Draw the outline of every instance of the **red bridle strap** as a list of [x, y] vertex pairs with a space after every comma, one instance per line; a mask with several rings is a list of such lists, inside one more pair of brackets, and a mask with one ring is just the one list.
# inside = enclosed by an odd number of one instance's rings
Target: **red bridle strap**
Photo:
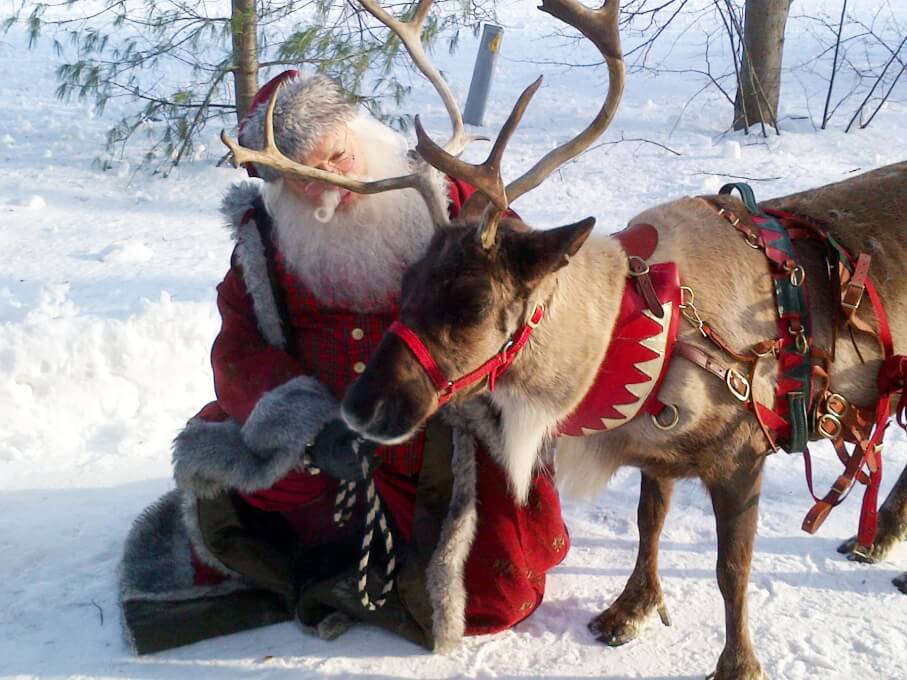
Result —
[[387, 332], [397, 335], [409, 349], [430, 378], [437, 392], [439, 406], [443, 406], [457, 393], [487, 377], [489, 390], [493, 391], [498, 377], [508, 369], [518, 354], [527, 343], [532, 333], [541, 321], [544, 311], [543, 305], [538, 305], [527, 323], [517, 330], [500, 351], [472, 371], [454, 380], [448, 379], [433, 358], [430, 351], [414, 331], [400, 321], [393, 321]]

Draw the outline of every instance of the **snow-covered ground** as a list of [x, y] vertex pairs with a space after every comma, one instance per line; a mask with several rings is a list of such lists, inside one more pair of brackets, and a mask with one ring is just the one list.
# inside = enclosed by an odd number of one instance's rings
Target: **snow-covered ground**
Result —
[[[434, 656], [381, 631], [360, 626], [332, 644], [307, 637], [293, 624], [284, 624], [144, 658], [133, 658], [121, 638], [116, 601], [116, 563], [131, 520], [171, 485], [169, 443], [182, 424], [212, 396], [208, 351], [218, 327], [213, 288], [226, 270], [232, 245], [216, 211], [221, 194], [241, 173], [213, 165], [222, 152], [212, 129], [206, 152], [165, 179], [136, 171], [137, 151], [103, 173], [90, 167], [120, 106], [97, 116], [89, 103], [62, 103], [54, 98], [56, 57], [45, 43], [28, 52], [19, 28], [0, 39], [0, 391], [0, 677], [301, 678], [323, 675], [368, 678], [530, 677], [700, 678], [712, 670], [724, 638], [723, 608], [714, 577], [715, 535], [709, 500], [698, 483], [681, 484], [662, 541], [661, 576], [674, 627], [652, 622], [637, 641], [613, 650], [596, 643], [584, 623], [617, 596], [635, 560], [637, 474], [623, 471], [597, 499], [565, 505], [574, 548], [549, 579], [545, 603], [528, 621], [501, 635], [469, 639], [451, 656]], [[516, 206], [528, 221], [541, 228], [596, 214], [601, 230], [614, 230], [642, 208], [680, 195], [714, 192], [728, 175], [754, 176], [757, 193], [765, 197], [796, 191], [906, 158], [907, 105], [891, 101], [869, 128], [861, 132], [813, 131], [802, 91], [823, 92], [821, 83], [800, 72], [785, 80], [781, 137], [725, 133], [731, 112], [714, 94], [700, 97], [679, 114], [702, 82], [689, 74], [631, 75], [620, 111], [604, 141], [646, 138], [671, 147], [679, 156], [644, 141], [601, 146], [574, 162]], [[817, 537], [799, 532], [800, 519], [809, 507], [799, 457], [781, 454], [769, 460], [760, 513], [760, 531], [750, 587], [750, 626], [761, 660], [771, 678], [907, 678], [907, 597], [896, 592], [889, 579], [907, 568], [907, 547], [874, 568], [850, 563], [833, 549], [854, 531], [860, 506], [856, 497], [834, 512]], [[504, 174], [512, 177], [567, 134], [585, 124], [597, 106], [604, 79], [596, 69], [574, 70], [528, 63], [533, 59], [582, 60], [592, 52], [546, 37], [554, 25], [524, 0], [499, 2], [507, 26], [486, 123], [494, 133], [522, 87], [543, 71], [547, 78], [509, 150]], [[437, 54], [460, 100], [465, 101], [476, 41], [465, 38], [457, 55]], [[441, 130], [443, 110], [419, 82], [409, 110], [423, 113], [431, 126]], [[907, 461], [904, 433], [892, 431], [887, 451], [888, 485]], [[830, 450], [815, 452], [820, 487], [832, 482], [839, 468]], [[700, 42], [691, 30], [674, 45], [674, 60], [693, 62]], [[809, 37], [794, 26], [788, 36], [788, 52], [806, 51]]]

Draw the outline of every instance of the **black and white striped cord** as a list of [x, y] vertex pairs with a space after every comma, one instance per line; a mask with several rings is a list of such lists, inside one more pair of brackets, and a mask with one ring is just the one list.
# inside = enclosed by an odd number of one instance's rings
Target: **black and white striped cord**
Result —
[[338, 527], [345, 527], [351, 520], [356, 501], [358, 485], [356, 481], [343, 481], [340, 486], [335, 501], [333, 520]]
[[[361, 545], [358, 573], [358, 588], [361, 604], [370, 611], [375, 611], [386, 603], [387, 597], [393, 588], [396, 565], [393, 537], [380, 498], [376, 492], [369, 460], [363, 456], [362, 463], [363, 478], [367, 480], [366, 499], [368, 509], [365, 522], [365, 529]], [[385, 571], [382, 589], [378, 597], [373, 600], [368, 593], [368, 570], [376, 525], [384, 542], [384, 550], [388, 560]], [[343, 527], [351, 520], [357, 497], [359, 483], [355, 481], [343, 481], [340, 486], [335, 500], [333, 520], [338, 527]], [[319, 474], [320, 471], [307, 456], [306, 461], [311, 474]]]
[[[358, 588], [361, 602], [366, 609], [373, 611], [381, 607], [386, 603], [387, 597], [393, 588], [396, 568], [393, 539], [387, 519], [379, 497], [376, 492], [373, 479], [370, 474], [369, 464], [367, 460], [363, 459], [363, 472], [367, 479], [366, 500], [368, 508], [360, 555]], [[370, 596], [367, 589], [368, 581], [368, 570], [371, 553], [371, 545], [373, 540], [376, 523], [384, 542], [384, 546], [387, 562], [382, 589], [378, 597], [373, 600]]]

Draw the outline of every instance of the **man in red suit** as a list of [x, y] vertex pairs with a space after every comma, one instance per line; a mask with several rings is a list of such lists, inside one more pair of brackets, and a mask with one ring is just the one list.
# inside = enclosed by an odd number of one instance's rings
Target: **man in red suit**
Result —
[[[357, 619], [378, 624], [436, 651], [452, 649], [464, 634], [485, 634], [508, 628], [528, 616], [542, 600], [546, 571], [564, 559], [569, 543], [550, 473], [544, 468], [535, 478], [527, 505], [516, 504], [495, 457], [500, 448], [498, 417], [492, 402], [481, 398], [449, 406], [410, 442], [384, 448], [362, 441], [339, 420], [338, 404], [395, 317], [402, 272], [424, 252], [434, 228], [421, 195], [411, 189], [363, 197], [321, 184], [281, 176], [271, 168], [247, 168], [264, 181], [236, 184], [224, 199], [223, 212], [237, 242], [229, 270], [217, 293], [223, 324], [211, 350], [216, 400], [204, 407], [174, 440], [173, 457], [177, 487], [145, 512], [130, 532], [122, 565], [121, 596], [127, 633], [137, 652], [149, 652], [296, 616], [324, 638], [335, 638]], [[240, 128], [240, 144], [262, 148], [265, 104], [277, 82], [282, 82], [273, 118], [277, 145], [284, 154], [306, 164], [349, 176], [378, 178], [409, 174], [413, 162], [404, 139], [347, 100], [329, 78], [287, 72], [264, 86]], [[373, 610], [363, 605], [358, 570], [368, 502], [360, 497], [341, 513], [336, 502], [341, 489], [365, 489], [369, 475], [387, 517], [393, 560], [381, 540], [371, 544], [369, 580], [393, 579], [387, 602]], [[472, 187], [439, 175], [437, 185], [455, 218]], [[378, 564], [401, 564], [392, 572], [373, 568]]]

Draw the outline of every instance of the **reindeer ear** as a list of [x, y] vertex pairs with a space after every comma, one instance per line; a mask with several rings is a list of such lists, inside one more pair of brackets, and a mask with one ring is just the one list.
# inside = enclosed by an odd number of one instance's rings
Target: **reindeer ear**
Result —
[[534, 285], [545, 276], [558, 270], [569, 262], [569, 258], [576, 254], [589, 236], [595, 223], [595, 218], [590, 217], [576, 223], [550, 230], [512, 233], [503, 245], [510, 269], [517, 278], [527, 285]]

